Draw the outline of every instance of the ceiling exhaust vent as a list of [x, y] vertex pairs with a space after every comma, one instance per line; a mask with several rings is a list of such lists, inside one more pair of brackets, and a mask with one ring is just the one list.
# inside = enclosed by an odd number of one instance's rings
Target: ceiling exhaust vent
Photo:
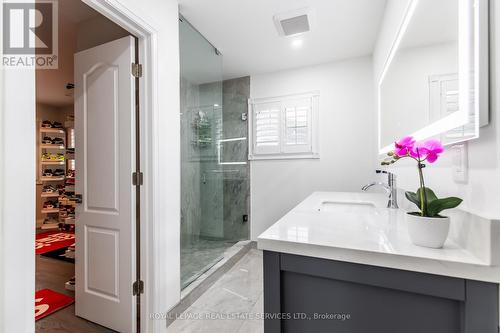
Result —
[[283, 13], [277, 14], [273, 17], [275, 25], [277, 29], [280, 36], [292, 36], [300, 34], [307, 32], [311, 30], [313, 25], [313, 11], [308, 8], [303, 8]]

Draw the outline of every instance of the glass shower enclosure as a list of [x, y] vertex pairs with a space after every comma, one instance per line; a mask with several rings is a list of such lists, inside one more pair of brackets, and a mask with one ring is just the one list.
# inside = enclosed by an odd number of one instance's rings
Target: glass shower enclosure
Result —
[[[223, 103], [224, 99], [222, 71], [222, 56], [191, 24], [181, 17], [179, 22], [180, 44], [180, 76], [181, 166], [181, 288], [187, 286], [223, 258], [225, 250], [239, 240], [248, 238], [248, 224], [243, 221], [248, 207], [246, 201], [240, 222], [239, 214], [229, 214], [232, 210], [230, 196], [245, 196], [244, 200], [248, 200], [248, 194], [237, 192], [227, 193], [231, 186], [231, 182], [235, 176], [248, 187], [248, 168], [246, 156], [233, 164], [225, 160], [232, 160], [228, 155], [229, 148], [233, 142], [233, 138], [228, 138], [224, 135], [225, 131]], [[246, 128], [246, 122], [234, 123], [238, 127]]]

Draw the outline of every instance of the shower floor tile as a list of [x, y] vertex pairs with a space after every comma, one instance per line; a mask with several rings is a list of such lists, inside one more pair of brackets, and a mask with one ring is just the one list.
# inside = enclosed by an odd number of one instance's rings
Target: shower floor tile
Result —
[[181, 285], [183, 289], [223, 258], [225, 250], [234, 245], [236, 243], [222, 240], [216, 240], [200, 239], [196, 241], [181, 243]]

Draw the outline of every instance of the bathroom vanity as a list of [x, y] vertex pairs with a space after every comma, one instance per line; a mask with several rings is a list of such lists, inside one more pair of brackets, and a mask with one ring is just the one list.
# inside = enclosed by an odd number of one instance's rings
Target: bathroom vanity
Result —
[[258, 247], [264, 251], [264, 292], [265, 332], [352, 332], [391, 333], [396, 332], [415, 333], [419, 332], [440, 333], [498, 333], [499, 315], [500, 247], [493, 241], [500, 238], [500, 222], [457, 211], [452, 212], [453, 220], [449, 238], [442, 249], [430, 249], [413, 245], [408, 236], [403, 209], [386, 209], [387, 197], [379, 194], [315, 192], [258, 237]]

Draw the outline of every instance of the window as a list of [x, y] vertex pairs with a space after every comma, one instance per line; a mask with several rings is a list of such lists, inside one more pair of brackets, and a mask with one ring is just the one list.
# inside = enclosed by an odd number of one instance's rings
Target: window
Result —
[[249, 159], [274, 159], [297, 158], [318, 158], [317, 148], [317, 129], [319, 93], [307, 93], [280, 97], [256, 99], [249, 101], [250, 105], [251, 115], [249, 123], [250, 128], [249, 133], [251, 134]]
[[430, 102], [429, 115], [430, 121], [435, 121], [443, 118], [454, 112], [459, 111], [459, 81], [458, 74], [446, 74], [444, 75], [431, 75], [429, 78], [429, 86]]

